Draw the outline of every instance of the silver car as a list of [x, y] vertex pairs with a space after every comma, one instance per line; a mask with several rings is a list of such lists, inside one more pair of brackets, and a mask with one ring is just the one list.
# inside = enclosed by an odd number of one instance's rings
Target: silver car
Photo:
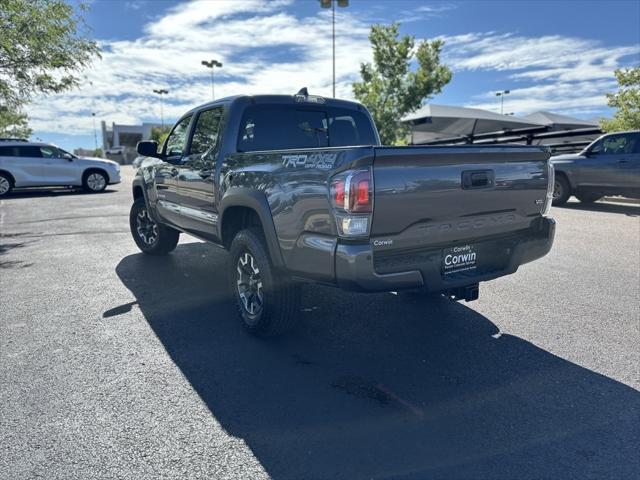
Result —
[[115, 184], [121, 182], [120, 171], [120, 165], [116, 162], [99, 158], [79, 157], [50, 144], [30, 142], [13, 139], [0, 139], [0, 197], [8, 195], [13, 188], [55, 186], [75, 186], [82, 187], [89, 192], [101, 192], [110, 184]]

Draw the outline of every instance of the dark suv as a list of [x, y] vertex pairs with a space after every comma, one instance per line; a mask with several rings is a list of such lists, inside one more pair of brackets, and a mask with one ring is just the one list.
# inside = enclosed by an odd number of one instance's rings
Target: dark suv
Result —
[[574, 194], [581, 202], [592, 203], [607, 195], [640, 198], [640, 131], [630, 131], [604, 135], [593, 142], [578, 154], [570, 154], [555, 156], [550, 159], [556, 171], [553, 199], [553, 205], [562, 205]]

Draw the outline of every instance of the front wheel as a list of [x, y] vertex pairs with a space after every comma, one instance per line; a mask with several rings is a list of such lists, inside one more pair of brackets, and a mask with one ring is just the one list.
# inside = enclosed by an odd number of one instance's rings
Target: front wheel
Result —
[[274, 270], [270, 262], [265, 240], [261, 230], [254, 228], [250, 228], [241, 231], [236, 235], [230, 247], [229, 282], [235, 297], [238, 312], [244, 326], [251, 333], [258, 336], [273, 336], [281, 334], [292, 328], [297, 321], [299, 300], [300, 295], [299, 286]]
[[571, 195], [571, 188], [569, 183], [567, 179], [562, 175], [556, 175], [555, 178], [553, 193], [552, 205], [557, 206], [564, 205], [568, 200]]
[[179, 231], [154, 221], [149, 214], [144, 198], [135, 199], [130, 211], [130, 227], [131, 233], [136, 244], [142, 252], [152, 255], [166, 255], [175, 249], [179, 240]]
[[89, 171], [84, 175], [83, 180], [83, 186], [84, 190], [91, 193], [95, 193], [102, 192], [106, 188], [108, 184], [108, 180], [106, 174], [98, 171]]

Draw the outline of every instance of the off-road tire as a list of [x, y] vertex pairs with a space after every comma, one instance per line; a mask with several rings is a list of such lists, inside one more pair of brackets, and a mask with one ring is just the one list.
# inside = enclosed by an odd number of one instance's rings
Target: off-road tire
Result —
[[146, 204], [145, 199], [142, 197], [135, 200], [130, 211], [130, 228], [133, 239], [140, 250], [144, 253], [152, 255], [166, 255], [175, 249], [178, 243], [180, 232], [172, 228], [156, 222], [149, 215]]
[[560, 174], [556, 174], [555, 178], [554, 191], [554, 196], [552, 202], [552, 206], [559, 206], [563, 205], [567, 202], [571, 195], [571, 188], [569, 183], [565, 176]]
[[[228, 281], [235, 300], [238, 313], [245, 328], [252, 334], [263, 337], [280, 335], [292, 329], [299, 318], [300, 286], [273, 268], [268, 252], [264, 235], [260, 229], [252, 227], [239, 231], [232, 242], [229, 250], [230, 254]], [[251, 288], [248, 282], [253, 282]]]

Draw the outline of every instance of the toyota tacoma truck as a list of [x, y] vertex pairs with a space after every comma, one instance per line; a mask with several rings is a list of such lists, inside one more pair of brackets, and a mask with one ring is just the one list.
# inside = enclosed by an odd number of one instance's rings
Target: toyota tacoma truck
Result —
[[182, 232], [226, 248], [231, 255], [227, 276], [242, 322], [249, 331], [258, 335], [280, 334], [292, 326], [299, 315], [299, 285], [304, 282], [320, 283], [350, 290], [369, 292], [409, 290], [426, 293], [441, 293], [457, 300], [476, 300], [479, 283], [516, 272], [519, 266], [544, 256], [552, 246], [556, 223], [549, 216], [554, 184], [548, 149], [531, 146], [458, 146], [406, 147], [381, 146], [375, 124], [365, 107], [358, 103], [310, 95], [304, 88], [295, 95], [236, 96], [217, 100], [189, 111], [175, 124], [161, 148], [154, 142], [139, 142], [137, 152], [145, 157], [134, 179], [130, 226], [134, 241], [145, 254], [166, 255], [175, 248]]

